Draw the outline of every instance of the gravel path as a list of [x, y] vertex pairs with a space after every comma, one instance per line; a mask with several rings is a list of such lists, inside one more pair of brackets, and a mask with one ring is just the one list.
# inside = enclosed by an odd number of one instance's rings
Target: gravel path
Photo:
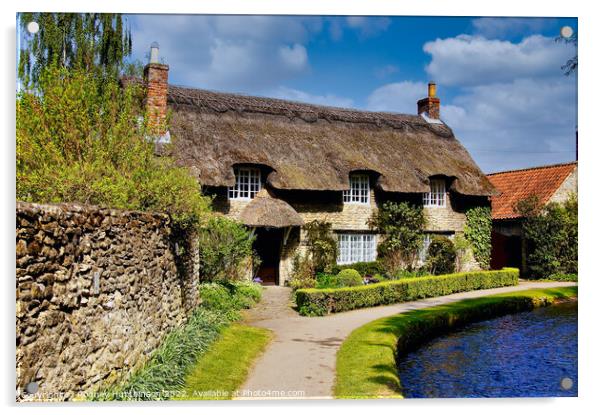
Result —
[[254, 366], [249, 377], [241, 389], [241, 399], [300, 398], [331, 399], [335, 375], [336, 352], [345, 338], [355, 329], [373, 320], [411, 310], [423, 308], [470, 298], [535, 288], [546, 288], [571, 286], [575, 283], [553, 282], [520, 282], [518, 286], [466, 292], [393, 305], [362, 309], [320, 317], [301, 317], [291, 308], [290, 289], [276, 286], [264, 288], [262, 303], [245, 313], [246, 324], [268, 328], [274, 332], [275, 338]]

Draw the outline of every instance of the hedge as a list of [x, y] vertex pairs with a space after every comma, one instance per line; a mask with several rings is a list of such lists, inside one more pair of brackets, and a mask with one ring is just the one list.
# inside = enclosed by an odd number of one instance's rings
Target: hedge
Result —
[[301, 289], [296, 291], [295, 298], [300, 315], [316, 316], [362, 308], [397, 303], [431, 297], [447, 295], [458, 292], [493, 288], [518, 284], [519, 270], [514, 268], [506, 268], [496, 271], [483, 271], [449, 274], [437, 276], [417, 277], [360, 286], [330, 289]]

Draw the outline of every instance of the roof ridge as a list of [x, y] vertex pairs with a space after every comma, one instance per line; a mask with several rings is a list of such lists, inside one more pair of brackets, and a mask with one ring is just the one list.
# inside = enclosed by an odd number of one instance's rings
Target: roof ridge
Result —
[[579, 161], [574, 161], [572, 162], [558, 163], [554, 164], [538, 166], [518, 169], [509, 170], [490, 173], [486, 174], [487, 177], [491, 176], [509, 173], [520, 172], [524, 171], [537, 170], [546, 169], [565, 166], [573, 165], [577, 165]]

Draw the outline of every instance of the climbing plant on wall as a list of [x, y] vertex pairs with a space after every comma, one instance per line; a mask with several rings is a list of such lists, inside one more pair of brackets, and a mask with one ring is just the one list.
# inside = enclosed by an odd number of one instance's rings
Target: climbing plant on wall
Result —
[[465, 236], [470, 243], [475, 260], [478, 262], [482, 269], [488, 269], [490, 265], [491, 251], [491, 233], [492, 229], [491, 210], [489, 207], [477, 207], [469, 209], [466, 213]]
[[307, 233], [308, 247], [315, 271], [321, 272], [327, 270], [336, 263], [338, 252], [338, 244], [332, 233], [332, 225], [329, 223], [315, 220], [304, 225], [304, 229]]

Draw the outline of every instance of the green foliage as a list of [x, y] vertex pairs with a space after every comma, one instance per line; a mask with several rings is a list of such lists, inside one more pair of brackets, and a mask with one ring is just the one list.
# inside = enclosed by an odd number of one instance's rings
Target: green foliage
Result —
[[426, 263], [426, 267], [432, 275], [437, 275], [448, 274], [454, 272], [456, 260], [456, 254], [453, 242], [448, 238], [441, 236], [435, 236], [429, 246], [428, 251], [428, 255]]
[[[183, 325], [171, 331], [152, 354], [149, 360], [139, 369], [123, 382], [100, 391], [95, 396], [95, 400], [163, 400], [172, 398], [170, 391], [184, 390], [186, 376], [194, 366], [198, 358], [210, 349], [219, 336], [221, 331], [231, 323], [240, 318], [239, 310], [255, 302], [261, 292], [261, 286], [251, 289], [249, 284], [233, 284], [229, 285], [211, 284], [201, 284], [200, 291], [202, 303], [191, 315]], [[253, 294], [249, 295], [252, 290]]]
[[553, 274], [548, 277], [549, 280], [557, 281], [578, 282], [578, 275], [576, 274], [566, 274], [556, 273], [558, 274]]
[[464, 232], [465, 238], [470, 242], [475, 260], [477, 261], [482, 269], [489, 269], [491, 256], [491, 236], [492, 228], [491, 209], [488, 207], [476, 207], [469, 209], [466, 213], [466, 222]]
[[402, 279], [395, 281], [391, 281], [354, 287], [330, 289], [301, 289], [296, 291], [295, 298], [300, 313], [311, 308], [315, 312], [322, 309], [323, 314], [346, 311], [355, 309], [415, 300], [425, 298], [447, 295], [458, 292], [492, 288], [518, 284], [519, 269], [507, 268], [497, 271], [484, 271]]
[[123, 209], [164, 212], [170, 215], [178, 227], [186, 229], [199, 223], [210, 209], [210, 200], [200, 194], [198, 181], [184, 168], [177, 167], [170, 157], [155, 157], [153, 143], [145, 139], [145, 127], [139, 123], [142, 94], [140, 88], [133, 86], [122, 88], [116, 81], [104, 80], [83, 71], [47, 70], [42, 73], [39, 84], [39, 94], [20, 92], [17, 100], [16, 129], [17, 140], [16, 163], [17, 178], [16, 195], [19, 200], [42, 203], [76, 202]]
[[332, 288], [336, 286], [336, 275], [331, 274], [322, 272], [318, 272], [317, 274], [316, 272], [316, 283], [315, 288]]
[[576, 196], [572, 196], [563, 204], [551, 203], [540, 209], [523, 210], [526, 214], [523, 224], [523, 230], [527, 245], [527, 274], [531, 277], [546, 278], [554, 274], [577, 274], [578, 266], [578, 204]]
[[402, 391], [397, 372], [397, 356], [419, 346], [423, 342], [454, 329], [470, 323], [490, 319], [507, 314], [530, 310], [535, 307], [545, 306], [559, 300], [577, 297], [577, 287], [562, 288], [542, 289], [513, 292], [465, 300], [443, 305], [410, 311], [373, 321], [353, 331], [345, 340], [337, 353], [336, 370], [336, 382], [333, 389], [335, 398], [402, 398]]
[[255, 238], [245, 226], [235, 221], [219, 216], [210, 218], [201, 228], [199, 232], [200, 274], [202, 280], [209, 281], [233, 281], [242, 279], [245, 266], [253, 253], [252, 245]]
[[[124, 64], [125, 58], [132, 53], [132, 41], [130, 29], [124, 26], [122, 14], [107, 13], [19, 13], [19, 23], [25, 38], [25, 48], [19, 51], [19, 77], [27, 86], [31, 83], [36, 87], [45, 69], [50, 68], [54, 69], [63, 68], [79, 70], [98, 75], [110, 75], [115, 79]], [[39, 23], [39, 31], [35, 34], [30, 34], [26, 29], [28, 23], [33, 21]]]
[[296, 254], [293, 259], [293, 264], [291, 277], [289, 281], [289, 286], [294, 290], [306, 288], [312, 288], [316, 286], [316, 280], [314, 264], [311, 258], [307, 255]]
[[304, 225], [304, 229], [307, 233], [307, 237], [309, 253], [313, 262], [314, 268], [316, 272], [327, 271], [336, 263], [338, 253], [338, 244], [332, 233], [332, 224], [315, 220]]
[[389, 279], [397, 280], [405, 278], [410, 278], [423, 277], [429, 275], [430, 275], [428, 270], [424, 267], [420, 267], [419, 269], [413, 270], [412, 271], [401, 269], [396, 271], [392, 278]]
[[332, 274], [338, 274], [341, 270], [348, 269], [353, 269], [359, 272], [360, 275], [365, 276], [373, 276], [377, 274], [382, 274], [386, 272], [385, 268], [381, 261], [374, 261], [370, 262], [359, 262], [351, 264], [339, 265], [334, 265], [331, 269]]
[[336, 278], [336, 282], [339, 287], [350, 287], [363, 285], [363, 279], [359, 272], [354, 269], [344, 269], [337, 274]]
[[466, 263], [470, 260], [471, 246], [470, 242], [465, 238], [463, 234], [459, 233], [452, 239], [456, 256], [456, 262], [455, 267], [456, 271], [461, 271]]
[[418, 252], [422, 243], [422, 233], [426, 223], [426, 218], [424, 214], [422, 206], [413, 206], [406, 202], [395, 203], [390, 201], [386, 201], [381, 208], [374, 212], [369, 222], [369, 226], [382, 235], [378, 248], [378, 252], [388, 272], [392, 274], [396, 270], [400, 268], [411, 268], [415, 261]]

